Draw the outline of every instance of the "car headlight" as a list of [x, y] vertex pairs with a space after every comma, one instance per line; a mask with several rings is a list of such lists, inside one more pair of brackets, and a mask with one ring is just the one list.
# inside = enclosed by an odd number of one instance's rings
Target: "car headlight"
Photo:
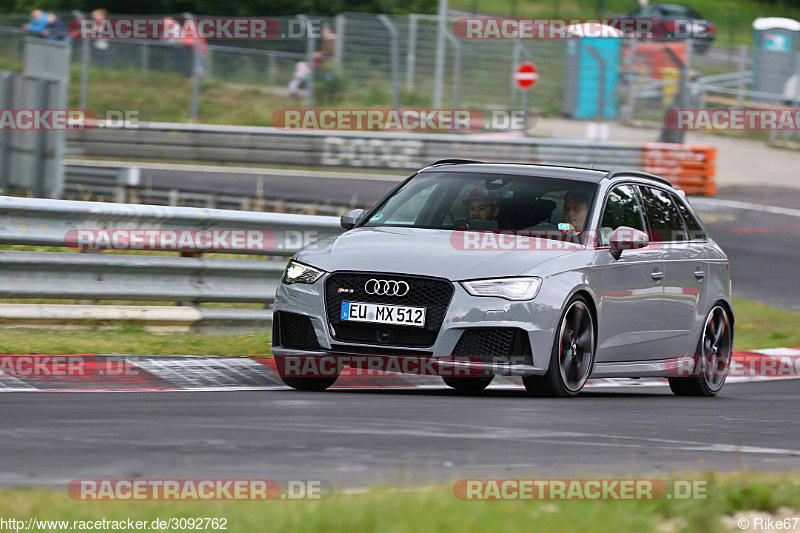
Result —
[[512, 300], [527, 300], [535, 298], [542, 284], [542, 279], [538, 277], [517, 277], [513, 278], [504, 278], [466, 281], [460, 282], [471, 295], [478, 296], [486, 296], [497, 297]]
[[298, 262], [290, 259], [282, 278], [283, 283], [289, 284], [298, 283], [312, 284], [318, 280], [325, 272], [325, 271]]

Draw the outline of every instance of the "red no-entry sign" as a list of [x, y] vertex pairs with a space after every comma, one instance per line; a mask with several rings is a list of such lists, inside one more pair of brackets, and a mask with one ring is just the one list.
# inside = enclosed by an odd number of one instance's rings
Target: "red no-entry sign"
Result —
[[527, 90], [531, 88], [538, 81], [538, 72], [535, 66], [529, 62], [525, 62], [519, 66], [514, 74], [514, 79], [520, 88]]

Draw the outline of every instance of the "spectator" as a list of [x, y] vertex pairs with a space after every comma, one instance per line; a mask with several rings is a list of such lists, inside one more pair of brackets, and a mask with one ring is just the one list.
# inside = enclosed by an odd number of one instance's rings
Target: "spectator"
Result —
[[[329, 60], [334, 57], [336, 36], [328, 24], [323, 24], [321, 31], [321, 43], [320, 50], [314, 52], [313, 57], [314, 57], [313, 66], [315, 69], [319, 69]], [[299, 89], [307, 87], [310, 70], [307, 62], [302, 61], [295, 64], [295, 71], [293, 77], [288, 87], [290, 97], [299, 97]]]
[[318, 68], [325, 62], [334, 57], [335, 49], [336, 35], [328, 24], [323, 24], [321, 31], [321, 37], [322, 43], [319, 51], [314, 52], [315, 62], [314, 67]]
[[[109, 42], [105, 39], [96, 39], [93, 42], [94, 54], [98, 67], [107, 68], [110, 66], [110, 59]], [[107, 13], [107, 9], [96, 9], [91, 12], [91, 17], [99, 29], [101, 23], [106, 19]]]
[[160, 43], [169, 47], [164, 50], [163, 61], [164, 70], [179, 70], [185, 72], [191, 69], [187, 66], [188, 60], [184, 47], [180, 45], [179, 34], [180, 36], [180, 25], [178, 21], [171, 17], [165, 17], [162, 22], [162, 31], [160, 37]]
[[41, 31], [41, 35], [47, 39], [52, 40], [67, 41], [71, 40], [67, 32], [67, 25], [54, 13], [46, 13], [46, 27]]
[[207, 44], [207, 40], [199, 35], [193, 20], [189, 19], [184, 23], [183, 36], [180, 40], [181, 44], [186, 46], [192, 59], [187, 76], [190, 77], [196, 72], [198, 77], [202, 77], [204, 73], [204, 69], [205, 57], [208, 51]]
[[289, 94], [291, 97], [295, 98], [299, 96], [299, 89], [306, 87], [309, 71], [308, 63], [304, 61], [296, 63], [293, 77], [288, 86]]
[[21, 26], [24, 30], [41, 34], [42, 31], [46, 28], [47, 24], [47, 14], [40, 9], [34, 9], [31, 13], [31, 17], [29, 21]]

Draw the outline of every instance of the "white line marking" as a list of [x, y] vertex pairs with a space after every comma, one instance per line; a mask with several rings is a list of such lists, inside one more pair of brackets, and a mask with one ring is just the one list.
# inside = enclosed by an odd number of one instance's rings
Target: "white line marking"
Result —
[[725, 200], [706, 198], [691, 198], [689, 202], [693, 205], [707, 205], [711, 207], [726, 207], [738, 209], [757, 211], [796, 217], [800, 217], [800, 209], [787, 208], [762, 204], [729, 200]]

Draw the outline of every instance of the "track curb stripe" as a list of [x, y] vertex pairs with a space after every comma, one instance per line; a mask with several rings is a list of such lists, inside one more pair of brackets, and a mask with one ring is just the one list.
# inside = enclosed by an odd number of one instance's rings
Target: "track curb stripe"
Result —
[[[148, 391], [211, 391], [286, 389], [277, 372], [274, 359], [270, 357], [180, 356], [108, 355], [82, 354], [78, 355], [0, 354], [0, 392], [41, 391], [95, 391], [99, 392]], [[345, 368], [333, 388], [385, 388], [424, 389], [445, 387], [438, 376], [402, 374], [364, 370], [356, 372]], [[663, 378], [621, 379], [602, 378], [589, 381], [587, 387], [662, 386], [668, 382]], [[751, 351], [735, 351], [734, 360], [749, 358], [767, 359], [788, 356], [793, 357], [800, 356], [800, 348], [777, 348]], [[522, 388], [519, 376], [496, 376], [491, 388]], [[751, 377], [731, 377], [729, 381], [734, 383], [783, 379], [778, 377], [755, 376]]]

